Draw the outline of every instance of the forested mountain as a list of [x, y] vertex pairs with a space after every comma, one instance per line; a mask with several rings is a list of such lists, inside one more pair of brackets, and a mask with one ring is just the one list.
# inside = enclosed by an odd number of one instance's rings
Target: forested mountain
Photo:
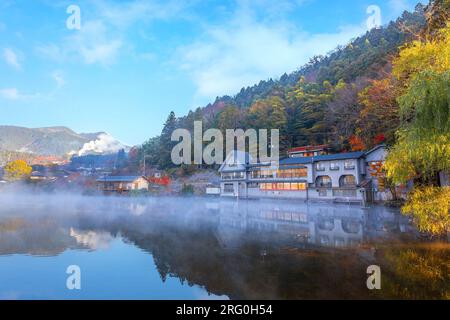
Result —
[[90, 154], [106, 154], [115, 153], [122, 148], [129, 149], [108, 134], [103, 132], [91, 133], [77, 133], [66, 127], [29, 128], [14, 126], [0, 126], [0, 164], [4, 160], [10, 158], [11, 153], [21, 154], [28, 159], [34, 155], [35, 157], [40, 155], [45, 156], [54, 156], [63, 157], [72, 154], [77, 154], [81, 155]]
[[377, 29], [373, 29], [353, 40], [347, 45], [339, 47], [326, 56], [314, 56], [308, 64], [289, 74], [284, 74], [277, 80], [269, 79], [251, 87], [244, 88], [234, 97], [226, 96], [217, 98], [215, 102], [177, 118], [171, 111], [160, 136], [152, 138], [140, 147], [138, 160], [142, 161], [143, 155], [147, 156], [147, 163], [165, 169], [173, 166], [170, 160], [170, 153], [175, 143], [170, 141], [170, 135], [175, 128], [184, 128], [192, 130], [194, 120], [203, 120], [204, 131], [209, 128], [230, 129], [239, 128], [246, 129], [251, 128], [280, 129], [281, 155], [289, 148], [302, 145], [327, 143], [337, 151], [367, 149], [380, 142], [395, 143], [396, 133], [400, 125], [398, 98], [405, 89], [402, 79], [392, 74], [393, 62], [398, 56], [401, 49], [415, 41], [422, 40], [444, 26], [448, 20], [448, 0], [432, 0], [428, 6], [418, 4], [413, 12], [406, 12], [396, 21]]

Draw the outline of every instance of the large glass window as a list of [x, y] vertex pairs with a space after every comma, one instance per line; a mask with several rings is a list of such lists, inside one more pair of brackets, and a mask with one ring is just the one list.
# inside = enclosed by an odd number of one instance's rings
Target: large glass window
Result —
[[307, 189], [306, 183], [261, 183], [260, 186], [260, 190], [265, 191], [303, 191]]
[[356, 181], [355, 176], [351, 175], [344, 175], [340, 177], [339, 182], [340, 187], [355, 187], [356, 185]]
[[307, 177], [307, 169], [305, 166], [305, 168], [285, 169], [281, 168], [277, 173], [277, 177], [282, 178], [302, 178]]
[[260, 169], [251, 172], [251, 178], [256, 179], [266, 179], [275, 178], [276, 174], [276, 170], [264, 169]]
[[331, 188], [332, 186], [332, 181], [330, 177], [328, 176], [318, 176], [316, 180], [316, 187], [321, 188]]

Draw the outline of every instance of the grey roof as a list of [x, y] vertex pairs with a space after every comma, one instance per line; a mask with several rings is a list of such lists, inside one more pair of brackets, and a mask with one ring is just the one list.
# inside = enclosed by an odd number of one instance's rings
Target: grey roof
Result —
[[282, 165], [290, 165], [303, 164], [307, 164], [312, 162], [312, 157], [294, 157], [292, 158], [286, 158], [282, 160], [280, 160], [279, 164]]
[[287, 158], [280, 161], [280, 165], [286, 165], [305, 164], [322, 161], [344, 160], [349, 159], [358, 159], [364, 156], [366, 154], [363, 152], [352, 152], [348, 153], [342, 153], [326, 155], [323, 155], [311, 157], [301, 157]]
[[226, 169], [222, 169], [220, 172], [226, 173], [233, 172], [244, 172], [246, 171], [246, 167], [244, 166], [240, 167], [231, 167]]
[[107, 177], [103, 177], [96, 180], [98, 182], [132, 182], [142, 177], [140, 176], [105, 176]]
[[386, 148], [386, 145], [385, 144], [381, 144], [376, 146], [370, 150], [365, 152], [365, 155], [367, 155], [381, 148]]

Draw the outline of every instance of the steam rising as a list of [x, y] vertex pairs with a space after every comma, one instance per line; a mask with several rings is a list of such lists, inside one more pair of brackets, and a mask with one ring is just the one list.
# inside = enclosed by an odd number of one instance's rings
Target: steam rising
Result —
[[123, 144], [114, 138], [110, 135], [106, 133], [101, 133], [97, 138], [97, 139], [84, 144], [80, 151], [78, 153], [79, 156], [83, 156], [89, 154], [102, 154], [115, 153], [122, 149], [129, 149]]

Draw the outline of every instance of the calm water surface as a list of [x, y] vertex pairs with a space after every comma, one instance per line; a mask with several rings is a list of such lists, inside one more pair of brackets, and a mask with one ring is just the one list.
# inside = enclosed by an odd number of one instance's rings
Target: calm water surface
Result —
[[[417, 298], [450, 299], [450, 247], [448, 243], [421, 239], [407, 219], [399, 214], [398, 210], [379, 206], [364, 208], [357, 206], [277, 201], [238, 201], [211, 199], [154, 198], [144, 199], [83, 197], [66, 195], [52, 196], [0, 195], [0, 299], [306, 299]], [[375, 291], [368, 290], [366, 285], [367, 275], [366, 270], [369, 265], [380, 265], [382, 273], [382, 289]], [[67, 290], [66, 285], [68, 265], [78, 265], [81, 269], [81, 290]]]

